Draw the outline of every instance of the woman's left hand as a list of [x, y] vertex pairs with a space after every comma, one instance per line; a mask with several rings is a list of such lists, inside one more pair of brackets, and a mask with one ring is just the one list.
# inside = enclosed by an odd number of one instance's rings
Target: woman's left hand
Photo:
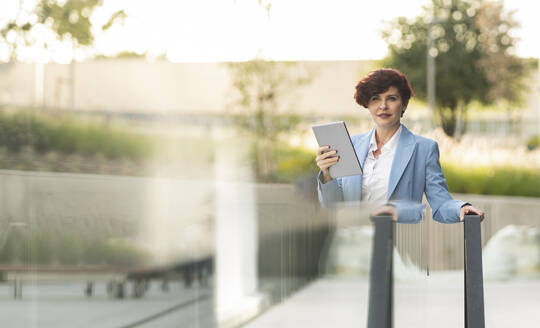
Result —
[[389, 205], [385, 205], [376, 209], [370, 213], [370, 220], [373, 221], [375, 217], [379, 216], [380, 215], [388, 215], [392, 216], [392, 221], [397, 222], [398, 217], [398, 213], [396, 208], [393, 206]]
[[460, 215], [460, 221], [463, 222], [464, 220], [464, 216], [467, 215], [476, 215], [480, 216], [480, 220], [483, 221], [484, 217], [484, 212], [481, 210], [474, 207], [470, 205], [466, 205], [462, 207], [461, 206]]

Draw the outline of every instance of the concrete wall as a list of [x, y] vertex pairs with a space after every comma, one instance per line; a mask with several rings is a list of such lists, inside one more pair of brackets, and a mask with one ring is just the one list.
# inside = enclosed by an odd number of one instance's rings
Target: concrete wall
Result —
[[[47, 107], [74, 110], [128, 112], [209, 114], [223, 113], [231, 99], [230, 94], [232, 90], [228, 68], [223, 63], [172, 63], [161, 61], [151, 63], [136, 59], [123, 59], [121, 60], [104, 60], [67, 65], [55, 64], [46, 64], [40, 71], [39, 64], [0, 64], [0, 104], [25, 105], [43, 105]], [[299, 70], [312, 72], [314, 77], [311, 84], [300, 89], [298, 94], [291, 103], [299, 113], [335, 114], [349, 114], [356, 106], [353, 100], [354, 85], [360, 76], [371, 69], [372, 63], [368, 61], [344, 61], [340, 62], [299, 62]], [[43, 84], [43, 96], [36, 100], [36, 85]]]
[[34, 105], [35, 90], [36, 72], [36, 65], [31, 64], [9, 63], [0, 64], [0, 104], [8, 104], [24, 106], [29, 106]]
[[[0, 105], [33, 106], [42, 106], [77, 111], [92, 111], [122, 113], [212, 115], [225, 113], [234, 98], [229, 69], [222, 63], [171, 63], [164, 61], [149, 62], [139, 59], [118, 59], [75, 63], [70, 65], [52, 64], [28, 64], [18, 63], [0, 64]], [[354, 87], [359, 78], [375, 67], [374, 61], [341, 61], [311, 62], [300, 62], [291, 72], [310, 73], [313, 77], [310, 84], [299, 88], [291, 93], [283, 103], [282, 111], [294, 110], [296, 113], [319, 116], [350, 116], [359, 115], [369, 121], [369, 115], [360, 109], [353, 99]], [[540, 81], [536, 81], [527, 100], [528, 109], [524, 112], [519, 134], [521, 138], [525, 139], [532, 135], [540, 133]], [[487, 133], [471, 121], [468, 132], [492, 135], [504, 137], [511, 133], [505, 119], [488, 122]], [[426, 119], [425, 126], [429, 125]]]

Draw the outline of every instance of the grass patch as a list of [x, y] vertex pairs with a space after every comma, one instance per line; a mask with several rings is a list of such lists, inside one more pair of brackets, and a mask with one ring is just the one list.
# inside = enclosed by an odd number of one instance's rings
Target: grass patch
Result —
[[67, 116], [45, 115], [34, 112], [22, 112], [10, 113], [0, 111], [0, 145], [5, 147], [12, 152], [18, 152], [25, 147], [31, 147], [40, 153], [44, 153], [54, 151], [66, 154], [78, 154], [86, 156], [91, 156], [100, 153], [111, 159], [123, 157], [136, 160], [152, 157], [156, 150], [160, 140], [156, 137], [145, 135], [117, 127], [112, 127], [103, 122], [88, 120], [78, 120]]
[[540, 197], [540, 172], [537, 170], [524, 168], [508, 167], [461, 167], [454, 165], [442, 163], [443, 169], [448, 185], [450, 192], [475, 194], [494, 195], [522, 196], [531, 197]]
[[114, 122], [93, 117], [82, 117], [63, 113], [32, 111], [9, 111], [0, 109], [0, 169], [106, 174], [138, 176], [153, 175], [157, 169], [166, 163], [169, 175], [186, 176], [193, 174], [200, 176], [202, 171], [210, 168], [213, 162], [215, 142], [206, 136], [188, 136], [178, 135], [177, 131], [171, 131], [151, 126], [152, 122], [144, 124], [145, 130], [119, 122]]
[[142, 265], [148, 262], [151, 258], [150, 254], [133, 244], [121, 239], [90, 238], [73, 234], [53, 235], [36, 232], [25, 234], [19, 232], [15, 232], [10, 234], [3, 247], [0, 251], [0, 263], [5, 264], [17, 264], [30, 263], [36, 265], [122, 265], [130, 266], [137, 265]]

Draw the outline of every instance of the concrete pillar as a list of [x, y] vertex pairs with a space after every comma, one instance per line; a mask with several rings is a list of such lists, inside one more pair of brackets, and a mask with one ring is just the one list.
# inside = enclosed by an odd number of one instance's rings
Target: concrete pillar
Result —
[[257, 229], [256, 198], [253, 174], [248, 157], [248, 144], [237, 138], [220, 135], [216, 140], [220, 140], [215, 153], [215, 169], [216, 243], [215, 303], [217, 320], [220, 327], [232, 327], [257, 314], [261, 304], [261, 298], [257, 291]]

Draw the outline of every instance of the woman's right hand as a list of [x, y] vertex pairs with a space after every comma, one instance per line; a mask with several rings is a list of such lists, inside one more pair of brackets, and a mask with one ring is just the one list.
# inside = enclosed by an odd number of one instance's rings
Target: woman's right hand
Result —
[[332, 178], [329, 172], [329, 167], [330, 167], [338, 162], [339, 158], [340, 157], [336, 155], [338, 150], [330, 150], [330, 146], [323, 146], [318, 149], [316, 158], [316, 162], [321, 171], [323, 176], [322, 181], [323, 184], [331, 180]]

